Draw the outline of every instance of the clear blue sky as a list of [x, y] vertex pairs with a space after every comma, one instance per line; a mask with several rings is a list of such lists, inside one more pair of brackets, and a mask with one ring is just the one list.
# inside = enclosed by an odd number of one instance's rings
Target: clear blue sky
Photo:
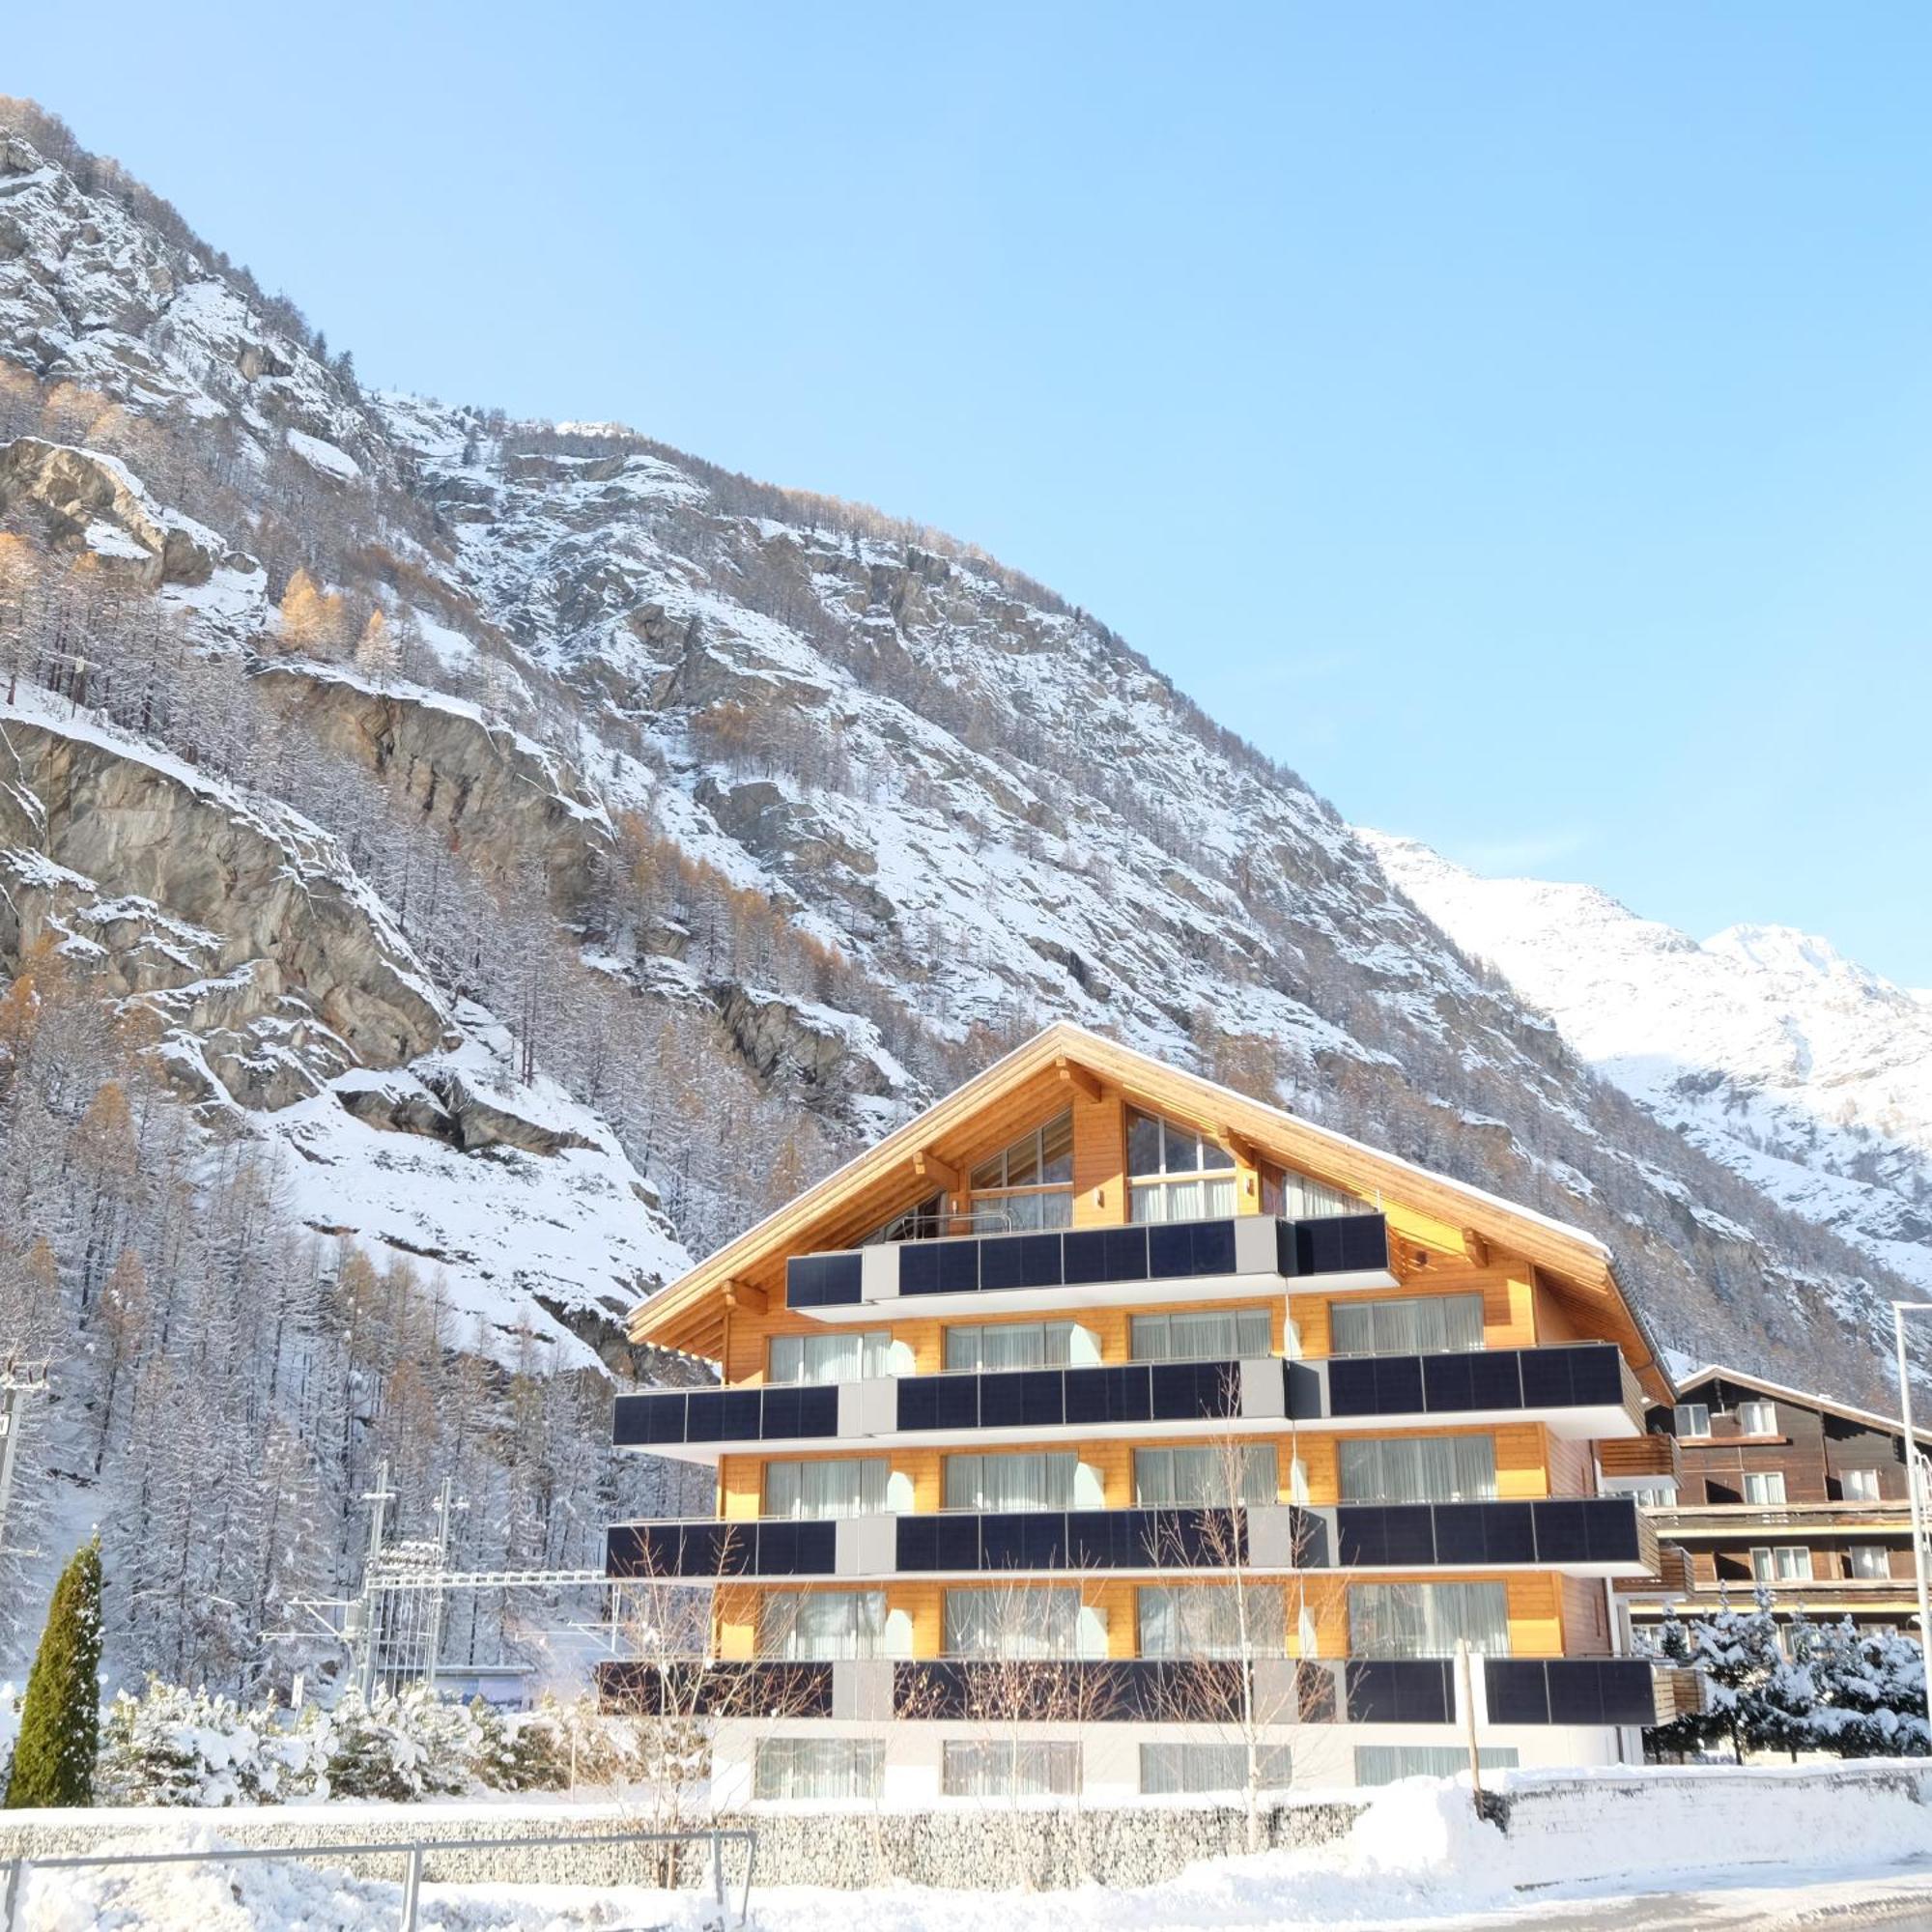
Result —
[[1199, 698], [1364, 822], [1419, 836], [1476, 867], [1587, 879], [1698, 935], [1745, 919], [1808, 926], [1904, 983], [1932, 986], [1932, 10], [1920, 5], [1548, 4], [1286, 7], [685, 6], [128, 8], [95, 1], [78, 31], [60, 9], [14, 9], [0, 54], [0, 89], [33, 94], [174, 200], [194, 226], [298, 302], [372, 381], [553, 416], [616, 417], [729, 466], [910, 514], [982, 544], [1098, 612]]

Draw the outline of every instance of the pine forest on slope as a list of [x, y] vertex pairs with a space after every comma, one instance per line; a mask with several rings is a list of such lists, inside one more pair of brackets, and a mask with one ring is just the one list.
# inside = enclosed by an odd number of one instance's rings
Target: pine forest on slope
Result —
[[[1051, 1017], [1067, 1016], [1601, 1235], [1662, 1344], [1871, 1400], [1890, 1273], [1867, 1249], [1795, 1213], [1587, 1068], [1551, 1023], [1433, 925], [1329, 805], [1198, 710], [1099, 621], [964, 544], [862, 507], [752, 482], [612, 425], [546, 424], [360, 388], [350, 357], [38, 107], [0, 113], [0, 1327], [52, 1355], [56, 1384], [27, 1483], [45, 1549], [104, 1524], [112, 1667], [248, 1688], [323, 1660], [298, 1642], [264, 1643], [295, 1595], [350, 1581], [373, 1468], [386, 1455], [414, 1523], [445, 1472], [467, 1496], [466, 1563], [594, 1561], [602, 1527], [678, 1477], [606, 1453], [610, 1378], [695, 1371], [629, 1351], [615, 1323], [626, 1304]], [[493, 1656], [504, 1612], [481, 1603], [453, 1640]], [[44, 1574], [14, 1580], [16, 1617]]]

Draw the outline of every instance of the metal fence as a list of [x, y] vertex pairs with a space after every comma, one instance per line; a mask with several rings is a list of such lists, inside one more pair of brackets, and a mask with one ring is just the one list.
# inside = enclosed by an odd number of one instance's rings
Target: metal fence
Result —
[[752, 1827], [700, 1828], [678, 1832], [547, 1833], [501, 1838], [416, 1838], [379, 1843], [320, 1843], [203, 1850], [55, 1855], [7, 1859], [0, 1872], [0, 1920], [8, 1932], [21, 1932], [28, 1877], [34, 1872], [184, 1863], [228, 1864], [242, 1861], [400, 1858], [404, 1861], [400, 1921], [401, 1932], [417, 1932], [425, 1855], [440, 1852], [463, 1852], [473, 1856], [494, 1851], [582, 1844], [633, 1846], [708, 1844], [711, 1887], [722, 1930], [729, 1913], [724, 1853], [726, 1842], [744, 1845], [745, 1866], [735, 1923], [740, 1928], [747, 1924], [755, 1859], [756, 1833]]

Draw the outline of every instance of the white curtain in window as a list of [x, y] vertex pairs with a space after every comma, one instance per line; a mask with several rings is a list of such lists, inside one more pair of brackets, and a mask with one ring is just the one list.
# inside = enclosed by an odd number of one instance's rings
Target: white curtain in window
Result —
[[756, 1746], [754, 1764], [754, 1796], [761, 1800], [830, 1799], [865, 1799], [877, 1797], [883, 1773], [884, 1744], [878, 1740], [801, 1738], [762, 1739]]
[[775, 1592], [765, 1597], [760, 1615], [760, 1651], [766, 1657], [798, 1662], [869, 1658], [879, 1655], [888, 1612], [884, 1591]]
[[1075, 1323], [1064, 1322], [1025, 1322], [958, 1326], [947, 1329], [945, 1341], [945, 1367], [950, 1372], [989, 1372], [1047, 1366], [1065, 1366], [1073, 1358]]
[[1345, 1503], [1451, 1502], [1492, 1499], [1496, 1493], [1494, 1444], [1491, 1437], [1387, 1439], [1343, 1437], [1339, 1442], [1340, 1498]]
[[1469, 1351], [1483, 1348], [1482, 1295], [1478, 1294], [1447, 1294], [1378, 1301], [1338, 1302], [1331, 1305], [1332, 1352], [1354, 1355]]
[[1070, 1509], [1074, 1506], [1078, 1458], [1075, 1452], [1019, 1452], [948, 1457], [945, 1462], [945, 1509], [985, 1512]]
[[950, 1589], [944, 1595], [945, 1654], [952, 1657], [990, 1659], [1072, 1659], [1079, 1655], [1080, 1592], [1076, 1587], [1030, 1586], [1017, 1588]]
[[1227, 1360], [1266, 1356], [1272, 1352], [1271, 1320], [1266, 1308], [1134, 1316], [1130, 1324], [1130, 1355], [1136, 1361], [1189, 1360]]
[[1309, 1219], [1374, 1211], [1370, 1203], [1298, 1174], [1264, 1164], [1261, 1169], [1263, 1212], [1279, 1218]]
[[1141, 1587], [1137, 1592], [1138, 1653], [1143, 1659], [1238, 1658], [1243, 1654], [1241, 1632], [1241, 1594], [1246, 1595], [1247, 1655], [1277, 1658], [1286, 1654], [1286, 1597], [1280, 1585], [1248, 1583], [1240, 1594], [1229, 1584], [1195, 1584]]
[[1230, 1174], [1177, 1179], [1133, 1179], [1130, 1191], [1131, 1221], [1142, 1224], [1159, 1224], [1233, 1217], [1236, 1210], [1236, 1176]]
[[769, 1372], [772, 1382], [823, 1384], [888, 1377], [891, 1373], [891, 1337], [889, 1331], [854, 1331], [810, 1335], [783, 1335], [772, 1337], [769, 1346]]
[[1785, 1479], [1782, 1471], [1747, 1472], [1744, 1479], [1745, 1499], [1747, 1503], [1762, 1506], [1781, 1505], [1786, 1501]]
[[1080, 1747], [1075, 1742], [1003, 1741], [947, 1741], [942, 1749], [942, 1794], [951, 1797], [994, 1798], [1071, 1795], [1079, 1789]]
[[1509, 1643], [1506, 1586], [1502, 1582], [1357, 1584], [1349, 1593], [1350, 1656], [1365, 1658], [1446, 1657], [1455, 1654], [1458, 1638], [1465, 1638], [1474, 1653], [1489, 1655], [1508, 1655]]
[[890, 1464], [884, 1457], [806, 1462], [774, 1462], [766, 1464], [764, 1511], [767, 1517], [816, 1520], [886, 1513]]
[[1279, 1462], [1275, 1444], [1239, 1444], [1234, 1470], [1223, 1445], [1151, 1447], [1134, 1451], [1135, 1501], [1142, 1507], [1183, 1506], [1225, 1508], [1235, 1501], [1252, 1505], [1275, 1503], [1279, 1494]]
[[[1228, 1743], [1145, 1743], [1140, 1746], [1141, 1793], [1164, 1796], [1245, 1792], [1249, 1772], [1247, 1748], [1241, 1742]], [[1264, 1744], [1257, 1752], [1260, 1786], [1267, 1790], [1287, 1790], [1293, 1778], [1289, 1747]]]

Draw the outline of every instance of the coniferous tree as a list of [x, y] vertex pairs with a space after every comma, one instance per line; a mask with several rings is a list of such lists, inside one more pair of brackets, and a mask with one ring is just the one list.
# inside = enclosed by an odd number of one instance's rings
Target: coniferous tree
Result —
[[99, 1738], [101, 1570], [98, 1538], [77, 1550], [59, 1578], [50, 1605], [46, 1626], [29, 1678], [6, 1800], [7, 1808], [84, 1806], [91, 1803]]

